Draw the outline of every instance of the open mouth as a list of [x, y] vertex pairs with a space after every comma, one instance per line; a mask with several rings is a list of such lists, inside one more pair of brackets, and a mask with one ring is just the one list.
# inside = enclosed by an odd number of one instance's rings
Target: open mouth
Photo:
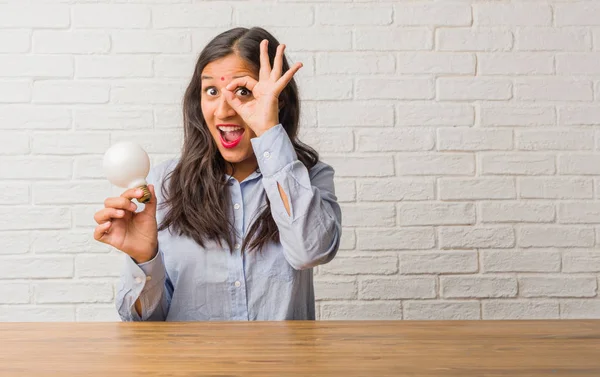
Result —
[[218, 128], [222, 145], [226, 148], [232, 148], [238, 145], [241, 140], [243, 135], [245, 131], [243, 127], [238, 126], [234, 125], [220, 125], [216, 128]]

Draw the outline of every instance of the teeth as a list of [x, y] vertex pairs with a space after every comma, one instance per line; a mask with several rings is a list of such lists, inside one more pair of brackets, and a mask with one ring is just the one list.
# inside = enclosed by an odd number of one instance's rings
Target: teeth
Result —
[[224, 132], [228, 132], [235, 131], [241, 129], [242, 129], [242, 127], [226, 126], [219, 126], [218, 129]]

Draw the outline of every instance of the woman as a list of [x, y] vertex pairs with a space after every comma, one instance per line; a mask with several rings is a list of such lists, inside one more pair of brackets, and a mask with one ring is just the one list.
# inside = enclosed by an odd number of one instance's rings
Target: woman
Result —
[[290, 68], [284, 55], [285, 45], [280, 45], [272, 35], [260, 28], [235, 28], [217, 36], [201, 51], [193, 76], [184, 96], [184, 142], [181, 157], [162, 163], [151, 170], [147, 179], [152, 197], [140, 210], [131, 200], [143, 196], [141, 190], [127, 190], [119, 197], [106, 199], [104, 208], [96, 213], [95, 239], [111, 245], [128, 254], [116, 297], [116, 307], [123, 321], [268, 320], [315, 319], [315, 307], [312, 267], [329, 262], [336, 255], [341, 235], [341, 213], [334, 191], [334, 169], [319, 160], [315, 151], [297, 140], [300, 109], [297, 88], [293, 76], [302, 66], [300, 62]]

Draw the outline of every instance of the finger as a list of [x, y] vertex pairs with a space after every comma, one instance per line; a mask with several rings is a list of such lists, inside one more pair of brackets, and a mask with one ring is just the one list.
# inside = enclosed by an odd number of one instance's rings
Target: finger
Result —
[[157, 200], [156, 193], [155, 195], [154, 185], [150, 184], [149, 183], [148, 188], [151, 194], [151, 197], [149, 201], [145, 203], [145, 206], [143, 211], [142, 212], [153, 216], [156, 214]]
[[274, 60], [274, 64], [273, 69], [270, 76], [272, 80], [276, 81], [281, 77], [283, 61], [283, 55], [285, 48], [285, 44], [280, 44], [277, 48], [276, 55]]
[[110, 230], [111, 222], [106, 222], [104, 223], [99, 225], [95, 228], [94, 233], [94, 239], [101, 242], [106, 242], [102, 239]]
[[224, 96], [229, 105], [234, 109], [234, 111], [241, 115], [242, 107], [243, 103], [242, 102], [239, 98], [235, 96], [233, 92], [228, 90], [224, 90], [223, 93]]
[[242, 76], [244, 77], [237, 78], [231, 81], [225, 88], [230, 91], [232, 91], [237, 88], [240, 87], [244, 87], [251, 91], [252, 91], [258, 82], [258, 81], [253, 78], [249, 76]]
[[277, 82], [276, 85], [276, 89], [277, 93], [280, 93], [286, 86], [291, 80], [293, 76], [303, 65], [301, 62], [298, 62], [287, 71], [283, 75]]
[[[105, 208], [121, 209], [134, 212], [138, 206], [126, 197], [122, 196], [120, 197], [107, 198], [104, 203]], [[138, 197], [144, 196], [142, 192]]]
[[123, 218], [125, 215], [125, 210], [121, 209], [109, 208], [105, 208], [95, 213], [94, 218], [95, 221], [99, 224], [103, 224], [116, 218]]
[[266, 80], [270, 77], [271, 67], [269, 59], [268, 50], [268, 40], [264, 39], [266, 40], [261, 41], [260, 48], [260, 65], [261, 65], [259, 73], [259, 80], [261, 81]]

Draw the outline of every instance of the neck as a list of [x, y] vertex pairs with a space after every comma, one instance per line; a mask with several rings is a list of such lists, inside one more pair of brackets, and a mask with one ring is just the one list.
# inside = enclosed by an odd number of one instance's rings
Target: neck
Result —
[[[235, 172], [234, 171], [233, 177], [239, 182], [241, 182], [254, 172], [258, 167], [258, 163], [255, 155], [252, 156], [243, 161], [233, 164]], [[232, 174], [231, 165], [227, 164], [227, 174]]]

